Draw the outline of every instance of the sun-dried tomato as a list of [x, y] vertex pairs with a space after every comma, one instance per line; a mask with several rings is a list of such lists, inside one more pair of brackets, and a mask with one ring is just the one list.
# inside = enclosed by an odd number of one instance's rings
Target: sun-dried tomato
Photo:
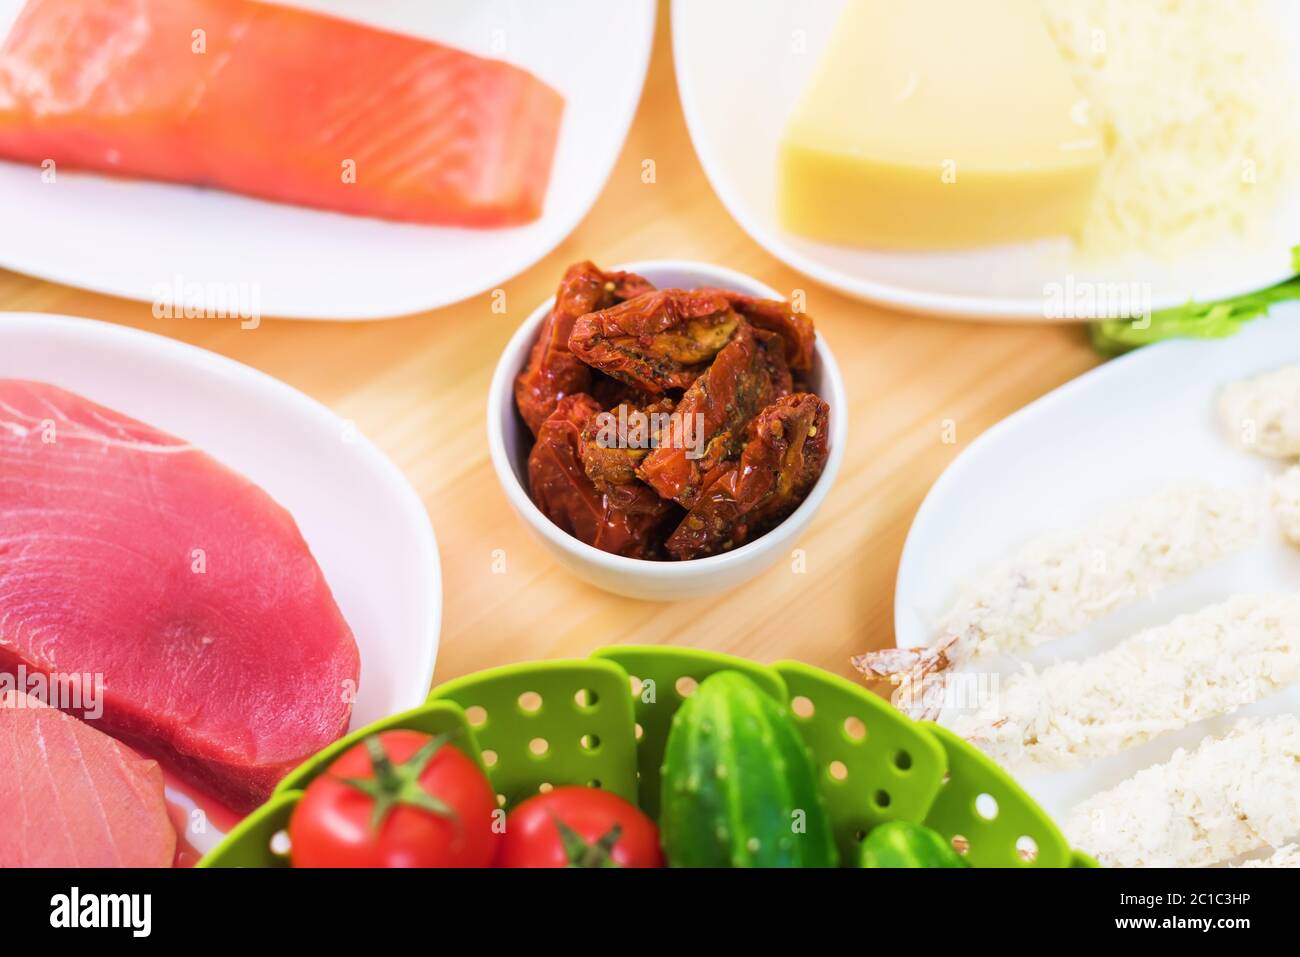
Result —
[[528, 462], [529, 485], [533, 501], [558, 527], [582, 541], [604, 551], [635, 558], [661, 558], [664, 525], [672, 519], [675, 508], [641, 483], [598, 490], [584, 471], [580, 448], [582, 431], [601, 410], [595, 400], [584, 393], [562, 397], [553, 413], [543, 422]]
[[665, 443], [645, 457], [637, 474], [664, 498], [670, 498], [690, 509], [711, 481], [734, 462], [745, 442], [745, 425], [755, 414], [778, 398], [790, 393], [791, 381], [779, 337], [742, 323], [731, 342], [720, 352], [710, 368], [693, 383], [676, 407], [677, 441]]
[[778, 334], [784, 342], [787, 364], [791, 369], [802, 372], [812, 368], [815, 340], [815, 330], [811, 319], [803, 312], [795, 312], [790, 303], [781, 300], [763, 299], [725, 290], [714, 290], [725, 296], [735, 310], [753, 326]]
[[638, 481], [636, 469], [659, 439], [659, 432], [673, 411], [675, 403], [669, 398], [660, 398], [642, 406], [622, 403], [593, 417], [581, 434], [581, 455], [586, 473], [598, 489], [606, 489], [612, 485], [627, 485]]
[[595, 547], [628, 557], [689, 559], [720, 553], [765, 533], [795, 510], [821, 475], [827, 459], [829, 407], [807, 388], [814, 361], [815, 334], [812, 320], [786, 303], [714, 288], [657, 290], [640, 276], [602, 271], [588, 261], [569, 268], [524, 371], [516, 379], [516, 403], [537, 438], [529, 459], [529, 486], [536, 505], [562, 530]]
[[761, 411], [747, 427], [747, 441], [738, 464], [715, 479], [667, 540], [666, 548], [673, 557], [682, 560], [708, 556], [735, 548], [788, 516], [807, 495], [823, 471], [829, 454], [828, 438], [829, 406], [815, 395], [802, 393], [784, 397]]
[[644, 294], [613, 307], [585, 314], [574, 325], [568, 342], [572, 354], [594, 368], [610, 376], [657, 395], [671, 389], [686, 389], [701, 375], [734, 334], [741, 321], [726, 296], [717, 291], [666, 289]]
[[568, 268], [557, 292], [555, 303], [543, 324], [524, 371], [516, 378], [515, 389], [516, 404], [528, 427], [536, 435], [542, 423], [554, 410], [557, 402], [564, 396], [589, 391], [592, 383], [592, 369], [571, 353], [568, 343], [575, 321], [586, 313], [605, 308], [653, 290], [654, 286], [642, 277], [626, 272], [603, 272], [590, 262], [581, 262]]

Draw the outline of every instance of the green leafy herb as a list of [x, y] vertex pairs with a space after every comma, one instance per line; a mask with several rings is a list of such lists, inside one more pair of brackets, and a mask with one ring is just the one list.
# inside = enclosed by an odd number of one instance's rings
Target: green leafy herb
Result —
[[553, 813], [552, 820], [558, 831], [569, 862], [568, 866], [576, 868], [618, 868], [622, 866], [613, 858], [612, 853], [622, 835], [622, 827], [617, 823], [595, 843], [589, 842]]
[[339, 778], [345, 783], [374, 799], [371, 825], [375, 832], [379, 831], [390, 812], [398, 806], [405, 805], [420, 808], [434, 815], [458, 821], [455, 810], [445, 802], [427, 792], [420, 783], [420, 777], [434, 757], [450, 738], [450, 733], [434, 737], [403, 763], [395, 765], [386, 752], [378, 734], [373, 734], [363, 739], [370, 757], [374, 778]]
[[[1145, 345], [1171, 338], [1221, 338], [1234, 335], [1249, 321], [1267, 314], [1274, 304], [1288, 300], [1300, 299], [1300, 274], [1285, 282], [1252, 293], [1208, 303], [1189, 302], [1185, 305], [1152, 312], [1149, 320], [1126, 318], [1100, 320], [1090, 325], [1093, 347], [1104, 356], [1111, 357]], [[1300, 273], [1300, 246], [1292, 248], [1292, 268]]]

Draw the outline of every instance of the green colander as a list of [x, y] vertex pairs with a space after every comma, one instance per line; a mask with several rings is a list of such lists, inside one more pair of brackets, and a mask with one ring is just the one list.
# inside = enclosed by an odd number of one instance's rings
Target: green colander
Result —
[[287, 843], [281, 848], [276, 839], [286, 828], [291, 814], [307, 785], [346, 750], [370, 734], [395, 729], [415, 730], [434, 735], [445, 733], [451, 734], [450, 741], [482, 766], [479, 750], [463, 709], [450, 701], [431, 701], [420, 707], [385, 718], [346, 736], [307, 760], [282, 780], [269, 800], [245, 818], [230, 831], [220, 845], [201, 859], [196, 867], [288, 867]]
[[788, 704], [811, 753], [844, 862], [857, 861], [856, 845], [873, 826], [894, 819], [922, 822], [943, 834], [975, 866], [1096, 867], [1090, 857], [1071, 850], [1055, 824], [1010, 777], [980, 752], [938, 725], [914, 722], [865, 689], [829, 673], [792, 660], [767, 666], [722, 654], [656, 646], [618, 646], [598, 650], [589, 658], [506, 666], [455, 679], [434, 688], [426, 706], [385, 719], [344, 738], [304, 763], [282, 782], [270, 800], [235, 827], [198, 867], [288, 866], [281, 836], [303, 788], [342, 752], [370, 733], [397, 728], [453, 734], [453, 742], [483, 766], [504, 808], [561, 784], [601, 787], [638, 803], [651, 817], [658, 815], [659, 773], [672, 715], [703, 678], [719, 670], [741, 671], [777, 700]]
[[593, 659], [550, 661], [496, 668], [456, 679], [434, 688], [429, 699], [452, 701], [465, 709], [484, 758], [488, 775], [503, 805], [509, 807], [545, 788], [566, 785], [581, 785], [604, 788], [634, 803], [637, 799], [635, 724], [627, 674], [611, 662]]
[[974, 867], [1009, 867], [1030, 864], [1046, 867], [1070, 867], [1073, 863], [1070, 846], [1049, 816], [1003, 771], [990, 758], [949, 730], [927, 721], [922, 725], [946, 751], [947, 772], [924, 822], [951, 841]]
[[857, 845], [871, 828], [888, 820], [899, 819], [920, 823], [926, 820], [947, 768], [943, 749], [920, 725], [907, 718], [878, 696], [842, 678], [802, 663], [787, 660], [773, 666], [789, 687], [791, 711], [814, 757], [842, 861], [857, 861]]
[[750, 678], [763, 690], [783, 703], [788, 697], [784, 682], [774, 670], [736, 657], [699, 650], [651, 646], [619, 646], [596, 651], [592, 657], [609, 661], [623, 669], [625, 687], [630, 684], [636, 720], [636, 747], [639, 806], [653, 818], [658, 819], [660, 796], [660, 772], [672, 718], [681, 702], [709, 675], [722, 670], [736, 670]]

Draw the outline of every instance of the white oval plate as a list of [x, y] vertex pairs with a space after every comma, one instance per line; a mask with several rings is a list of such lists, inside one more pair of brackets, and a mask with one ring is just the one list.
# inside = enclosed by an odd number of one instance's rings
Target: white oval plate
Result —
[[[1300, 169], [1276, 212], [1272, 241], [1250, 245], [1229, 243], [1171, 263], [1129, 261], [1103, 276], [1070, 265], [1068, 240], [942, 253], [903, 253], [838, 247], [802, 239], [780, 228], [776, 215], [776, 156], [781, 133], [830, 34], [844, 0], [711, 0], [697, 3], [676, 1], [672, 19], [674, 58], [682, 104], [694, 146], [712, 186], [741, 227], [766, 250], [803, 274], [852, 296], [909, 311], [963, 318], [1044, 320], [1049, 309], [1047, 286], [1073, 278], [1077, 282], [1146, 282], [1139, 305], [1153, 309], [1239, 294], [1280, 281], [1292, 275], [1289, 250], [1300, 238]], [[1281, 35], [1291, 38], [1291, 62], [1300, 78], [1300, 6], [1275, 0]]]
[[438, 644], [442, 599], [438, 551], [428, 515], [418, 495], [392, 462], [326, 407], [274, 378], [222, 356], [160, 336], [91, 320], [47, 315], [0, 313], [0, 377], [38, 380], [57, 385], [186, 439], [259, 485], [293, 515], [353, 632], [361, 655], [361, 681], [352, 716], [353, 729], [424, 703], [431, 683]]
[[[393, 0], [292, 0], [297, 5], [444, 42], [476, 54], [501, 58], [529, 69], [564, 94], [566, 107], [543, 216], [529, 225], [506, 229], [476, 230], [410, 225], [293, 207], [211, 190], [61, 171], [54, 184], [44, 184], [36, 167], [0, 161], [0, 266], [103, 293], [155, 303], [166, 290], [189, 287], [187, 297], [228, 295], [255, 302], [260, 315], [326, 319], [378, 319], [433, 309], [496, 287], [544, 257], [576, 227], [595, 201], [621, 149], [640, 97], [654, 35], [654, 0], [549, 0], [544, 4], [515, 0]], [[24, 0], [0, 0], [0, 37], [6, 35]]]
[[[1017, 412], [984, 433], [956, 458], [929, 492], [913, 522], [901, 558], [895, 594], [895, 641], [901, 648], [928, 644], [934, 633], [932, 625], [951, 605], [965, 580], [1036, 535], [1085, 523], [1090, 512], [1130, 495], [1150, 494], [1171, 481], [1194, 478], [1222, 486], [1257, 487], [1283, 470], [1283, 464], [1239, 450], [1217, 420], [1217, 392], [1227, 383], [1300, 360], [1300, 306], [1275, 307], [1275, 316], [1253, 322], [1233, 339], [1204, 341], [1173, 341], [1142, 349], [1089, 372]], [[1286, 545], [1269, 524], [1259, 545], [1099, 622], [1082, 633], [1041, 647], [1024, 658], [1036, 665], [1093, 654], [1136, 631], [1236, 594], [1300, 589], [1300, 550]], [[1027, 775], [1020, 781], [1058, 819], [1074, 803], [1166, 758], [1179, 746], [1192, 746], [1208, 732], [1224, 730], [1232, 721], [1219, 717], [1071, 772]], [[1300, 687], [1238, 712], [1236, 716], [1300, 710]]]

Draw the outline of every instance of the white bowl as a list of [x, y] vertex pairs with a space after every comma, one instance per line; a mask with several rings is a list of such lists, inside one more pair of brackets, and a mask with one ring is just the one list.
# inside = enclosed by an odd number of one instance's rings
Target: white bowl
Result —
[[[687, 561], [653, 561], [629, 558], [601, 551], [574, 538], [552, 523], [532, 501], [527, 488], [527, 462], [533, 438], [516, 409], [513, 389], [515, 377], [523, 369], [542, 322], [554, 303], [553, 296], [534, 311], [512, 337], [496, 367], [489, 393], [487, 426], [490, 452], [496, 473], [511, 505], [535, 535], [567, 569], [593, 585], [627, 597], [664, 601], [699, 597], [734, 587], [751, 579], [786, 554], [811, 521], [829, 491], [841, 464], [845, 445], [847, 400], [840, 372], [821, 334], [817, 335], [813, 368], [808, 377], [810, 388], [830, 404], [830, 454], [821, 477], [796, 511], [766, 535], [724, 554]], [[613, 268], [638, 273], [661, 288], [719, 287], [765, 298], [781, 298], [774, 290], [746, 275], [714, 265], [688, 261], [658, 260], [624, 264]]]

